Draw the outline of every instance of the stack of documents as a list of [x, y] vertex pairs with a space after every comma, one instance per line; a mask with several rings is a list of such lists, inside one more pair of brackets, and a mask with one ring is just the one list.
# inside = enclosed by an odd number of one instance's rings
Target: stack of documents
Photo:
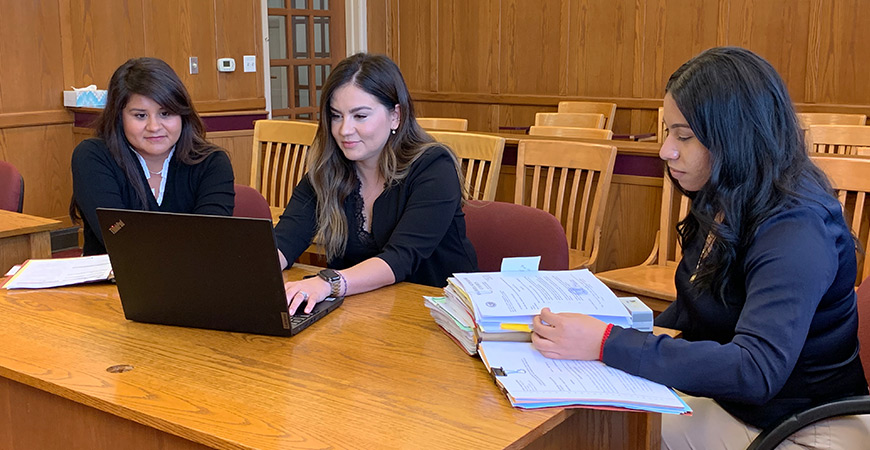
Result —
[[25, 262], [10, 279], [5, 282], [2, 288], [9, 289], [35, 289], [111, 280], [113, 276], [110, 260], [107, 254], [93, 256], [50, 259], [31, 259]]
[[596, 361], [557, 360], [544, 357], [528, 343], [512, 342], [482, 342], [479, 349], [482, 360], [498, 384], [505, 392], [512, 406], [529, 409], [534, 408], [576, 406], [599, 408], [620, 408], [674, 414], [690, 414], [691, 410], [673, 390], [663, 385], [629, 374]]
[[529, 341], [533, 317], [546, 306], [556, 313], [567, 312], [588, 314], [601, 320], [628, 328], [632, 326], [631, 315], [611, 290], [587, 270], [535, 271], [455, 274], [448, 282], [444, 297], [426, 298], [425, 303], [437, 323], [470, 354], [475, 354], [478, 341], [496, 340]]
[[582, 313], [616, 325], [650, 331], [652, 324], [652, 313], [637, 299], [620, 299], [588, 270], [556, 271], [521, 270], [516, 271], [504, 270], [504, 262], [502, 272], [457, 274], [449, 279], [443, 297], [425, 297], [425, 302], [437, 324], [470, 355], [479, 354], [490, 373], [515, 407], [530, 408], [577, 406], [612, 409], [628, 409], [677, 414], [687, 414], [692, 412], [675, 392], [667, 387], [607, 366], [599, 361], [581, 361], [549, 359], [535, 350], [530, 341], [533, 318], [546, 306], [556, 313]]

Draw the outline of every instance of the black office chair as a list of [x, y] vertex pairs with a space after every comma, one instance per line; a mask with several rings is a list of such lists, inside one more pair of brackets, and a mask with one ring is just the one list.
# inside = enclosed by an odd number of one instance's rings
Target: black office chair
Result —
[[[747, 450], [772, 450], [794, 433], [807, 426], [822, 420], [841, 416], [870, 414], [870, 396], [856, 396], [842, 399], [816, 406], [786, 418], [779, 423], [763, 431], [756, 438], [747, 448]], [[858, 297], [857, 303], [859, 318], [858, 338], [861, 344], [860, 349], [860, 355], [864, 368], [865, 376], [870, 376], [870, 276], [862, 282], [857, 291]]]
[[4, 161], [0, 161], [0, 209], [21, 213], [23, 210], [24, 188], [24, 183], [23, 178], [18, 170], [11, 164]]

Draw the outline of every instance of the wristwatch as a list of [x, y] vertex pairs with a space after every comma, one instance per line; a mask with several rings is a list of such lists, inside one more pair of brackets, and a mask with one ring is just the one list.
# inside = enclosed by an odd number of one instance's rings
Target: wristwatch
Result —
[[341, 277], [339, 273], [332, 269], [324, 269], [318, 272], [318, 276], [330, 284], [331, 290], [330, 297], [338, 297], [341, 290]]

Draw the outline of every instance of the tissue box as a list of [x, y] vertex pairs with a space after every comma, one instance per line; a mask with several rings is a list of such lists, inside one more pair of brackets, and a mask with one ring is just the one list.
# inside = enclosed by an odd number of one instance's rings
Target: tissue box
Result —
[[78, 91], [63, 91], [63, 104], [67, 107], [87, 107], [102, 108], [106, 106], [107, 90], [80, 90]]

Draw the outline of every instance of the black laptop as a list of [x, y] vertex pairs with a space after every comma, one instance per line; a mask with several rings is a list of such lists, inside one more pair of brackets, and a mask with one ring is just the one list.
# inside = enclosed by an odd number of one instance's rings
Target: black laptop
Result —
[[289, 315], [282, 277], [270, 219], [261, 219], [98, 208], [97, 213], [103, 237], [112, 265], [125, 317], [129, 320], [159, 324], [280, 336], [294, 335], [339, 306], [343, 299], [319, 302], [310, 314]]

